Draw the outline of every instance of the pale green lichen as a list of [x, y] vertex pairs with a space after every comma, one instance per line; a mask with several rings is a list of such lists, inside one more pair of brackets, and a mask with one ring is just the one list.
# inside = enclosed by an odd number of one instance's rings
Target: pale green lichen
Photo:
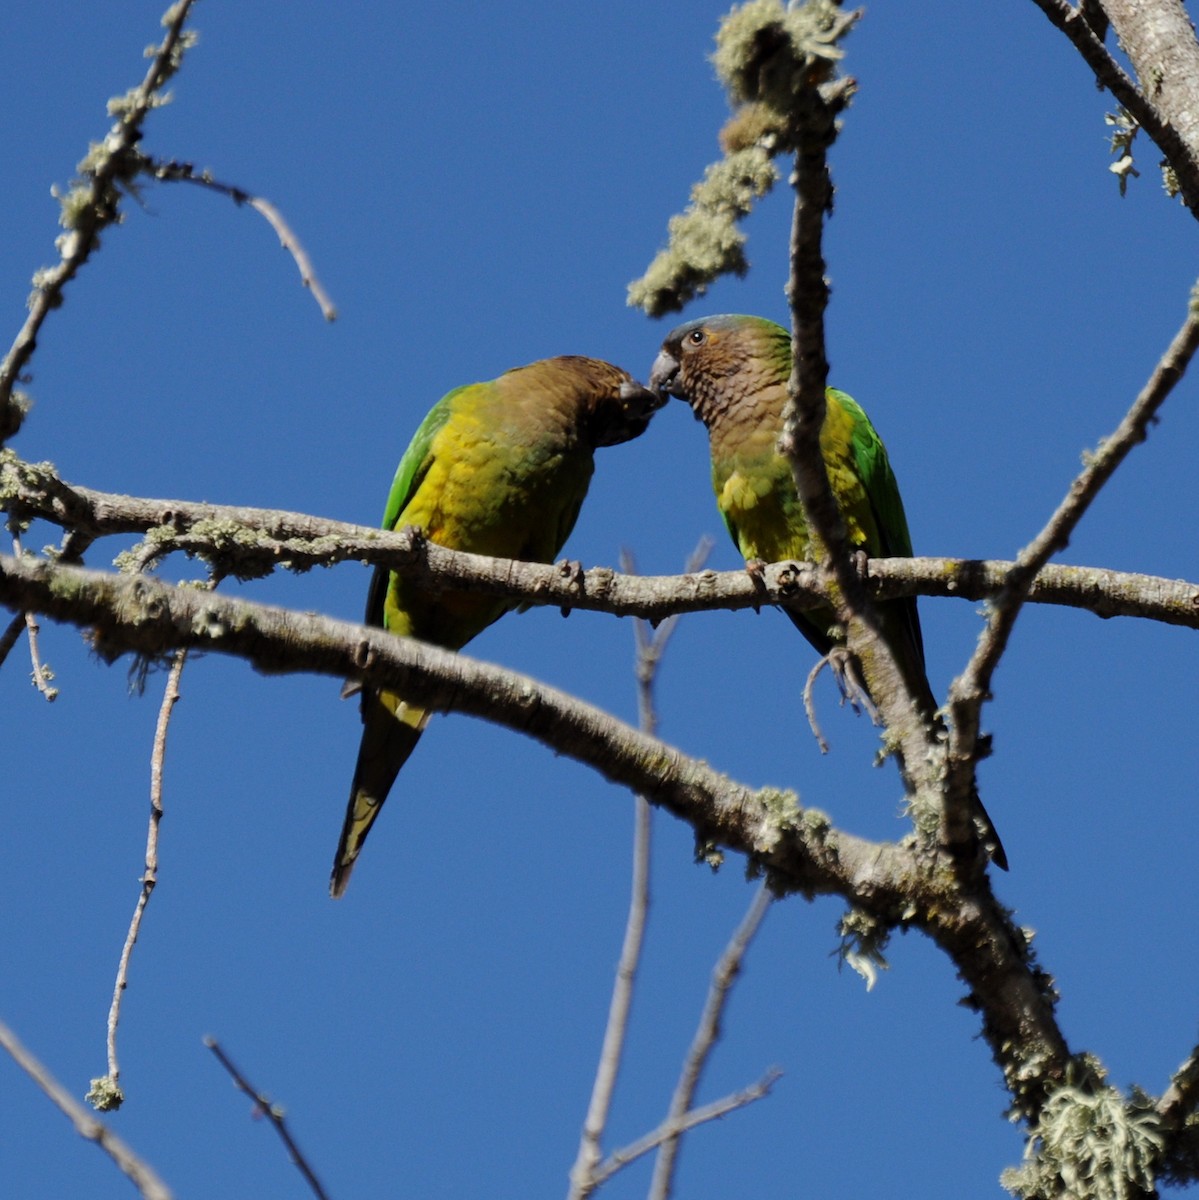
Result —
[[838, 950], [839, 961], [852, 969], [865, 980], [867, 991], [873, 990], [880, 971], [890, 969], [884, 953], [890, 937], [890, 929], [870, 914], [858, 908], [850, 908], [840, 920], [837, 930], [841, 940]]
[[1192, 286], [1188, 299], [1188, 311], [1191, 316], [1199, 316], [1199, 281]]
[[797, 794], [793, 791], [770, 788], [765, 788], [758, 791], [757, 798], [763, 807], [763, 816], [755, 836], [755, 849], [763, 853], [768, 853], [774, 849], [782, 838], [795, 829], [802, 816]]
[[830, 817], [824, 811], [814, 808], [805, 808], [800, 815], [800, 823], [809, 835], [818, 840], [831, 844], [829, 834], [833, 827]]
[[704, 863], [714, 872], [718, 871], [724, 864], [724, 852], [715, 841], [697, 835], [695, 843], [695, 862]]
[[1109, 165], [1109, 170], [1118, 177], [1121, 196], [1126, 196], [1128, 176], [1139, 177], [1139, 173], [1135, 168], [1132, 150], [1133, 143], [1140, 129], [1140, 123], [1122, 106], [1116, 113], [1105, 113], [1105, 122], [1113, 131], [1110, 138], [1110, 151], [1116, 160]]
[[723, 274], [744, 275], [749, 266], [744, 254], [745, 235], [735, 224], [751, 210], [753, 202], [771, 189], [778, 175], [767, 151], [757, 145], [736, 151], [706, 169], [703, 181], [693, 187], [691, 202], [686, 211], [669, 219], [667, 246], [657, 254], [643, 277], [629, 285], [628, 302], [654, 317], [681, 309], [689, 300], [706, 292], [708, 286]]
[[124, 1094], [116, 1079], [111, 1076], [105, 1076], [92, 1079], [90, 1089], [84, 1098], [98, 1111], [103, 1112], [114, 1111], [120, 1107], [124, 1099]]
[[834, 62], [842, 56], [838, 43], [859, 15], [844, 12], [831, 0], [784, 4], [781, 0], [751, 0], [727, 13], [718, 30], [713, 62], [735, 111], [721, 136], [725, 157], [707, 169], [703, 181], [694, 187], [688, 209], [668, 222], [668, 245], [656, 255], [645, 275], [628, 286], [628, 303], [656, 316], [680, 309], [722, 275], [744, 275], [748, 266], [744, 250], [745, 236], [735, 225], [774, 184], [779, 174], [771, 159], [799, 145], [810, 108], [803, 99], [830, 76]]
[[1116, 1089], [1101, 1084], [1082, 1087], [1069, 1083], [1056, 1090], [1043, 1107], [1026, 1149], [1023, 1165], [1005, 1170], [1000, 1181], [1010, 1193], [1020, 1198], [1068, 1196], [1073, 1200], [1128, 1200], [1153, 1190], [1156, 1164], [1164, 1142], [1156, 1113], [1143, 1094], [1127, 1103]]
[[[7, 511], [22, 508], [21, 502], [26, 491], [37, 493], [53, 487], [59, 480], [53, 463], [49, 461], [27, 462], [9, 448], [0, 449], [0, 509]], [[14, 401], [26, 412], [30, 405], [23, 393], [13, 392]]]
[[830, 65], [844, 56], [837, 43], [856, 20], [856, 13], [846, 13], [832, 0], [811, 0], [803, 5], [784, 4], [779, 0], [752, 0], [733, 10], [724, 18], [717, 34], [713, 64], [733, 103], [765, 102], [781, 114], [788, 113], [798, 93], [812, 84], [814, 71], [826, 74]]

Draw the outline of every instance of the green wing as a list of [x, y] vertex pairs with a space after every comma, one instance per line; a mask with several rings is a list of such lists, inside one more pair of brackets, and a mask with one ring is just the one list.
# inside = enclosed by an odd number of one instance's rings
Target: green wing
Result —
[[830, 388], [829, 393], [853, 419], [852, 451], [855, 464], [866, 491], [882, 543], [878, 548], [870, 547], [870, 553], [879, 557], [910, 557], [912, 553], [911, 539], [899, 489], [884, 444], [862, 408], [846, 393]]
[[437, 434], [451, 417], [457, 398], [472, 387], [480, 386], [472, 384], [453, 389], [434, 405], [419, 426], [401, 460], [392, 484], [381, 525], [383, 529], [394, 530], [400, 514], [409, 502], [432, 464], [431, 445]]
[[[452, 416], [455, 399], [470, 387], [478, 385], [465, 385], [449, 392], [432, 407], [416, 431], [398, 466], [388, 497], [381, 525], [384, 530], [392, 531], [396, 528], [400, 515], [407, 506], [431, 467], [433, 460], [431, 449], [435, 437]], [[377, 567], [373, 574], [367, 597], [364, 619], [365, 624], [380, 627], [385, 627], [384, 606], [391, 573], [384, 567]]]
[[[883, 442], [864, 411], [848, 394], [835, 389], [829, 389], [829, 393], [853, 419], [852, 450], [855, 465], [865, 488], [880, 539], [879, 547], [867, 547], [868, 553], [876, 557], [911, 557], [913, 552], [910, 533], [898, 485]], [[903, 622], [922, 669], [924, 662], [923, 642], [915, 598], [911, 597], [891, 602], [893, 609], [902, 614]]]

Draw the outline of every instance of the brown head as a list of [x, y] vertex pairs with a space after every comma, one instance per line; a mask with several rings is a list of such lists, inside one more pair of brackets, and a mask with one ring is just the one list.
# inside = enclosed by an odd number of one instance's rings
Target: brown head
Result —
[[675, 328], [667, 336], [650, 372], [649, 387], [664, 397], [672, 395], [689, 403], [695, 416], [711, 429], [729, 409], [769, 388], [785, 387], [790, 370], [790, 336], [784, 328], [763, 318], [738, 314], [723, 314], [691, 321]]
[[625, 371], [605, 361], [577, 355], [565, 355], [545, 359], [508, 373], [509, 376], [521, 375], [521, 387], [527, 389], [534, 377], [538, 388], [558, 397], [568, 398], [583, 411], [575, 413], [579, 427], [592, 447], [616, 445], [633, 439], [645, 431], [653, 414], [665, 404], [667, 397], [640, 384]]

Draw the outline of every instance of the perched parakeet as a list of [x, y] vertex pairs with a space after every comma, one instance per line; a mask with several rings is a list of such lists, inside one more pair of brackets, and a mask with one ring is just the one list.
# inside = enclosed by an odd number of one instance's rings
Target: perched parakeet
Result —
[[[460, 387], [444, 396], [426, 416], [399, 464], [381, 525], [387, 530], [418, 526], [432, 542], [455, 549], [504, 558], [548, 562], [559, 552], [575, 523], [593, 472], [595, 448], [625, 442], [641, 434], [666, 398], [643, 387], [622, 370], [606, 362], [580, 356], [560, 356], [511, 370], [494, 380]], [[335, 898], [344, 892], [351, 869], [399, 771], [419, 739], [431, 714], [393, 692], [362, 688], [364, 731], [329, 889]], [[420, 590], [392, 571], [377, 567], [368, 594], [365, 623], [457, 651], [514, 605], [509, 601], [480, 593]]]
[[[719, 510], [736, 545], [747, 561], [810, 561], [808, 530], [789, 462], [777, 451], [792, 361], [790, 333], [772, 321], [753, 316], [724, 314], [681, 324], [667, 336], [651, 370], [650, 388], [685, 400], [709, 432], [713, 483]], [[882, 442], [864, 411], [848, 394], [829, 387], [820, 444], [831, 489], [841, 511], [850, 543], [872, 557], [910, 556], [913, 550], [898, 486]], [[938, 707], [926, 676], [923, 644], [915, 597], [878, 603], [877, 611], [883, 634], [915, 699], [930, 724]], [[830, 651], [834, 612], [819, 609], [787, 614], [821, 655]], [[1006, 870], [1006, 855], [980, 801], [976, 813], [984, 842], [994, 862]]]

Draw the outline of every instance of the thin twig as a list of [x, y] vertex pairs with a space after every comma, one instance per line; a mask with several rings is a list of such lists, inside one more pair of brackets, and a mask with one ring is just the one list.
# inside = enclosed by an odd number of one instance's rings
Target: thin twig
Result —
[[1017, 617], [1026, 600], [1033, 581], [1052, 555], [1065, 548], [1078, 524], [1103, 486], [1138, 443], [1145, 441], [1156, 414], [1182, 376], [1199, 346], [1199, 285], [1191, 294], [1186, 319], [1152, 372], [1151, 376], [1115, 431], [1101, 443], [1039, 534], [1020, 554], [1006, 578], [1005, 585], [992, 604], [988, 620], [968, 665], [950, 687], [949, 704], [952, 721], [949, 762], [951, 774], [950, 787], [959, 792], [972, 786], [983, 704], [989, 698], [993, 674], [1004, 652]]
[[816, 741], [821, 754], [828, 754], [829, 746], [824, 736], [816, 714], [814, 694], [814, 687], [818, 677], [823, 668], [829, 664], [828, 656], [822, 656], [811, 669], [807, 677], [803, 691], [803, 702], [810, 728]]
[[[1083, 11], [1066, 0], [1033, 0], [1051, 22], [1067, 36], [1094, 74], [1098, 84], [1109, 91], [1115, 99], [1151, 137], [1165, 156], [1176, 176], [1180, 190], [1193, 215], [1199, 216], [1199, 163], [1195, 151], [1169, 109], [1151, 101], [1144, 92], [1123, 70], [1092, 27]], [[1143, 22], [1145, 18], [1140, 5], [1130, 6], [1125, 21]], [[1119, 34], [1123, 14], [1113, 11], [1110, 15]], [[1186, 13], [1179, 3], [1179, 15], [1185, 29]], [[1148, 73], [1138, 64], [1143, 83]], [[1169, 80], [1176, 72], [1166, 70], [1164, 77]], [[1177, 72], [1183, 81], [1188, 78], [1187, 72]], [[1127, 51], [1127, 43], [1121, 38], [1121, 49]], [[1193, 32], [1187, 30], [1182, 36], [1194, 37]], [[1193, 79], [1184, 86], [1193, 86]]]
[[595, 1180], [597, 1187], [627, 1165], [666, 1142], [700, 1125], [722, 1117], [762, 1098], [768, 1094], [782, 1072], [771, 1069], [755, 1084], [689, 1112], [680, 1118], [667, 1120], [655, 1130], [611, 1155], [597, 1170]]
[[[574, 1165], [570, 1171], [570, 1200], [581, 1200], [596, 1190], [595, 1174], [602, 1157], [601, 1146], [625, 1044], [634, 987], [642, 949], [650, 899], [651, 808], [644, 795], [635, 796], [635, 822], [630, 906], [597, 1071]], [[635, 669], [641, 730], [653, 737], [658, 727], [654, 690], [658, 665], [677, 623], [677, 614], [652, 631], [648, 623], [637, 619], [634, 626], [637, 653]], [[712, 549], [712, 539], [702, 538], [685, 565], [688, 573], [701, 569]], [[624, 549], [621, 556], [622, 571], [631, 574], [636, 570], [631, 553]]]
[[76, 1101], [20, 1041], [8, 1027], [0, 1022], [0, 1044], [14, 1060], [72, 1123], [80, 1136], [99, 1145], [138, 1189], [144, 1200], [171, 1200], [173, 1194], [154, 1170], [143, 1160], [113, 1131]]
[[[60, 691], [50, 683], [53, 678], [53, 671], [41, 661], [39, 646], [39, 638], [40, 628], [34, 612], [25, 611], [15, 620], [27, 629], [32, 668], [31, 675], [33, 684], [48, 702], [54, 702]], [[13, 531], [12, 537], [15, 554], [20, 557], [23, 551], [19, 535]], [[0, 655], [1, 663], [4, 655]]]
[[162, 779], [168, 729], [172, 711], [179, 698], [179, 681], [188, 653], [185, 648], [175, 652], [159, 711], [153, 743], [150, 772], [150, 812], [145, 857], [145, 869], [141, 881], [141, 889], [120, 958], [107, 1025], [107, 1045], [108, 1075], [105, 1081], [93, 1081], [93, 1092], [100, 1092], [95, 1105], [103, 1111], [119, 1107], [124, 1098], [119, 1082], [120, 1073], [116, 1042], [122, 999], [128, 983], [128, 968], [146, 907], [157, 882], [159, 825], [163, 815], [162, 794]]
[[[764, 881], [759, 887], [746, 914], [723, 953], [714, 972], [706, 1003], [668, 1111], [668, 1121], [680, 1121], [692, 1111], [692, 1103], [705, 1066], [720, 1037], [722, 1016], [732, 987], [741, 969], [745, 954], [773, 900], [773, 895]], [[650, 1200], [666, 1200], [671, 1195], [678, 1155], [681, 1148], [681, 1133], [664, 1139], [656, 1161], [649, 1194]], [[775, 1070], [767, 1078], [776, 1079], [779, 1073]]]
[[87, 166], [81, 166], [87, 198], [72, 207], [71, 225], [58, 241], [60, 261], [54, 268], [37, 272], [27, 318], [0, 365], [0, 441], [14, 431], [20, 420], [13, 412], [13, 389], [36, 348], [38, 334], [48, 314], [63, 303], [63, 290], [99, 245], [99, 236], [105, 227], [119, 220], [119, 183], [128, 181], [139, 170], [131, 161], [131, 152], [140, 140], [142, 122], [154, 105], [163, 86], [178, 69], [189, 42], [182, 29], [194, 0], [178, 0], [163, 16], [167, 31], [141, 84], [116, 104], [118, 118], [106, 137], [94, 147]]
[[254, 195], [239, 187], [218, 181], [206, 170], [197, 172], [192, 163], [146, 159], [146, 170], [159, 180], [170, 182], [187, 182], [208, 188], [230, 198], [238, 205], [247, 205], [258, 213], [268, 222], [296, 263], [304, 287], [311, 291], [326, 320], [332, 322], [338, 317], [337, 309], [317, 277], [312, 263], [305, 249], [276, 206], [264, 198]]
[[209, 1035], [202, 1040], [230, 1075], [236, 1087], [254, 1100], [258, 1110], [269, 1119], [285, 1145], [293, 1162], [298, 1168], [314, 1194], [320, 1200], [329, 1200], [328, 1195], [321, 1184], [288, 1130], [282, 1109], [249, 1083], [216, 1040]]
[[649, 861], [651, 826], [650, 806], [643, 796], [636, 796], [632, 887], [628, 917], [599, 1061], [575, 1163], [570, 1172], [569, 1200], [579, 1200], [590, 1195], [597, 1187], [596, 1174], [601, 1158], [601, 1143], [621, 1062], [649, 905]]

